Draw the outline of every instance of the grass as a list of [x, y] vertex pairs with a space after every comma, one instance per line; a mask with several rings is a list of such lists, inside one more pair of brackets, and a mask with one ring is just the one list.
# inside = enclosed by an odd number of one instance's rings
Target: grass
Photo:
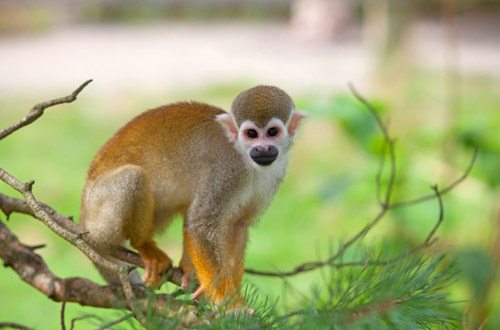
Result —
[[[297, 108], [310, 110], [311, 116], [304, 125], [291, 153], [290, 166], [284, 182], [270, 207], [250, 233], [246, 264], [248, 268], [288, 270], [303, 262], [327, 258], [338, 245], [360, 230], [377, 212], [374, 178], [378, 167], [381, 140], [370, 116], [350, 95], [305, 95], [296, 95]], [[469, 260], [480, 260], [477, 268], [490, 267], [493, 275], [498, 269], [492, 244], [500, 232], [498, 221], [493, 218], [495, 197], [498, 193], [500, 158], [499, 113], [496, 105], [500, 104], [499, 83], [479, 77], [471, 77], [464, 81], [461, 107], [453, 116], [435, 123], [445, 105], [444, 97], [425, 97], [441, 88], [433, 73], [419, 71], [405, 88], [404, 96], [389, 96], [374, 100], [384, 117], [390, 117], [392, 133], [397, 137], [398, 178], [394, 199], [409, 199], [431, 192], [429, 186], [435, 183], [444, 186], [460, 175], [465, 168], [471, 153], [471, 144], [479, 144], [480, 150], [477, 163], [469, 179], [445, 197], [445, 220], [438, 232], [440, 247], [453, 246], [449, 254], [459, 256], [463, 266]], [[34, 194], [39, 200], [49, 204], [62, 213], [78, 217], [80, 196], [87, 167], [97, 150], [115, 130], [141, 111], [165, 102], [192, 98], [229, 108], [230, 101], [244, 86], [228, 84], [206, 90], [178, 91], [171, 100], [162, 100], [160, 95], [126, 95], [116, 99], [87, 98], [84, 91], [75, 103], [50, 109], [40, 120], [0, 142], [0, 166], [24, 182], [35, 178]], [[53, 329], [59, 327], [60, 304], [51, 301], [20, 280], [10, 268], [0, 269], [0, 321], [14, 321], [39, 329]], [[61, 277], [79, 276], [102, 282], [94, 268], [84, 256], [34, 220], [20, 215], [12, 215], [7, 225], [26, 245], [47, 244], [46, 248], [39, 250], [52, 271]], [[410, 208], [393, 211], [365, 238], [364, 243], [382, 250], [396, 252], [421, 243], [437, 218], [437, 202], [431, 201]], [[468, 268], [450, 290], [455, 299], [473, 301], [477, 317], [487, 317], [499, 310], [500, 298], [493, 293], [500, 283], [488, 276], [478, 277]], [[285, 285], [281, 280], [247, 275], [244, 282], [253, 284], [263, 297], [268, 296], [282, 312], [301, 303], [293, 294], [283, 294]], [[22, 117], [33, 104], [54, 95], [27, 99], [12, 97], [0, 100], [0, 126], [9, 125]], [[159, 239], [160, 245], [175, 260], [179, 260], [181, 253], [181, 221], [177, 220]], [[287, 283], [306, 296], [321, 279], [321, 271], [291, 277]], [[119, 317], [116, 311], [100, 310], [68, 304], [66, 320], [86, 314], [95, 314], [109, 321]], [[84, 329], [104, 322], [83, 319], [76, 328]], [[500, 324], [500, 319], [492, 317], [484, 329], [493, 329]], [[19, 197], [4, 184], [0, 184], [0, 192]], [[481, 314], [481, 309], [490, 310], [490, 314]], [[466, 308], [464, 303], [454, 308]]]

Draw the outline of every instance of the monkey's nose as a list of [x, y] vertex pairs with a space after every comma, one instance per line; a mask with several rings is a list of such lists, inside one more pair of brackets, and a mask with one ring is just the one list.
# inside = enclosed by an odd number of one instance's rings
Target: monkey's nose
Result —
[[277, 148], [271, 145], [260, 145], [255, 147], [254, 146], [255, 151], [259, 153], [270, 152], [272, 148], [276, 149]]
[[264, 166], [268, 166], [272, 164], [277, 158], [279, 151], [274, 145], [266, 145], [262, 146], [258, 146], [254, 147], [250, 150], [250, 157], [259, 165]]

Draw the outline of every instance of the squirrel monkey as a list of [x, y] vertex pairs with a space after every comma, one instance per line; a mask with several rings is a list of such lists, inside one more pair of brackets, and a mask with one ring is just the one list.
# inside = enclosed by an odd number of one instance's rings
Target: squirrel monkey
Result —
[[189, 274], [194, 270], [200, 284], [193, 297], [198, 298], [203, 294], [217, 305], [238, 290], [244, 271], [244, 253], [248, 235], [248, 226], [267, 207], [282, 181], [287, 165], [287, 154], [301, 121], [308, 113], [296, 109], [291, 98], [281, 89], [271, 86], [258, 86], [241, 92], [232, 103], [232, 115], [217, 107], [195, 102], [185, 102], [163, 106], [143, 113], [118, 130], [100, 150], [90, 165], [83, 193], [80, 224], [91, 242], [98, 248], [105, 250], [129, 240], [132, 247], [137, 249], [145, 265], [143, 280], [148, 286], [156, 286], [173, 262], [153, 241], [154, 232], [165, 227], [176, 214], [183, 215], [183, 254], [179, 265], [184, 272], [182, 287], [186, 289], [191, 278]]

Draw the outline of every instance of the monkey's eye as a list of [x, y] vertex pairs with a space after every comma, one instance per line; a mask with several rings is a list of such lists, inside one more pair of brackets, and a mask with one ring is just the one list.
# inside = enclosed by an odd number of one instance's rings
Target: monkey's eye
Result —
[[253, 129], [248, 129], [250, 130], [247, 130], [246, 134], [248, 137], [254, 139], [252, 138], [257, 138], [258, 136], [258, 135], [257, 131]]
[[278, 128], [274, 127], [273, 127], [269, 129], [267, 133], [270, 136], [276, 136], [279, 132]]

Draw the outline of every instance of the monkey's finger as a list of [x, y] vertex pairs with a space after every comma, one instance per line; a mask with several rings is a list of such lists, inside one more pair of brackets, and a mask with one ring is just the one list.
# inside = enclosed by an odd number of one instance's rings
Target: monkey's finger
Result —
[[190, 291], [195, 290], [199, 288], [199, 283], [196, 279], [187, 277], [183, 277], [181, 283], [181, 288], [185, 291]]
[[183, 277], [181, 283], [181, 288], [186, 291], [187, 289], [188, 291], [189, 283], [190, 282], [188, 278]]
[[203, 286], [199, 285], [201, 286], [193, 293], [193, 298], [194, 300], [198, 300], [198, 302], [201, 298], [205, 290]]
[[194, 290], [198, 288], [199, 288], [199, 283], [195, 275], [194, 270], [193, 271], [189, 271], [185, 273], [182, 277], [181, 282], [181, 288], [186, 291], [189, 290]]
[[151, 269], [149, 264], [148, 262], [145, 266], [145, 271], [142, 277], [142, 280], [147, 286], [151, 275]]
[[151, 268], [150, 273], [150, 277], [149, 282], [151, 287], [155, 286], [160, 282], [161, 278], [160, 274], [159, 276], [158, 265], [158, 261], [157, 259], [153, 259], [150, 266]]
[[166, 261], [160, 260], [158, 266], [158, 273], [161, 278], [165, 273], [166, 273], [168, 269], [170, 269], [172, 265], [170, 261]]
[[199, 282], [195, 279], [187, 279], [183, 278], [181, 284], [181, 289], [184, 289], [182, 290], [192, 292], [198, 290], [200, 286]]

